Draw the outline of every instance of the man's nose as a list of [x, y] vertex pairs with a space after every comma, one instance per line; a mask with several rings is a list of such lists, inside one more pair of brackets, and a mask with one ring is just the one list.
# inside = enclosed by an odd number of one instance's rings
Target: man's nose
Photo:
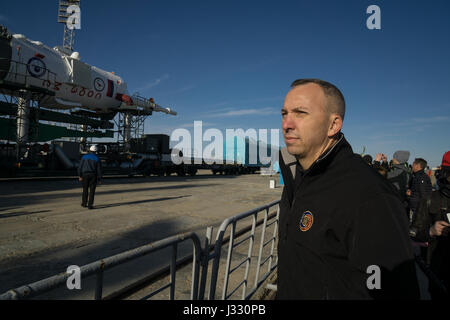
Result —
[[290, 131], [288, 130], [294, 129], [294, 125], [291, 117], [289, 113], [285, 115], [284, 116], [282, 120], [282, 126], [283, 132]]

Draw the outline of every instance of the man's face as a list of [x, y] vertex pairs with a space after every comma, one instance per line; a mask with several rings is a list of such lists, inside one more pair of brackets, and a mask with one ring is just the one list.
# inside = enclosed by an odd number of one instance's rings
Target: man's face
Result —
[[290, 90], [286, 96], [282, 110], [282, 125], [284, 140], [289, 153], [299, 158], [306, 158], [316, 156], [326, 141], [328, 136], [328, 130], [330, 123], [330, 115], [326, 109], [326, 103], [327, 101], [322, 89], [319, 85], [312, 83], [298, 86]]
[[414, 162], [412, 166], [412, 170], [414, 174], [415, 173], [423, 169], [421, 168], [420, 164]]

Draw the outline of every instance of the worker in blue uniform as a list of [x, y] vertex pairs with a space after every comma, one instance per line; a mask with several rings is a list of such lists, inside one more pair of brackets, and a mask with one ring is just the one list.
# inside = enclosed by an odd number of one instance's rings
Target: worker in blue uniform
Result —
[[81, 206], [90, 208], [88, 209], [93, 209], [94, 198], [95, 194], [96, 185], [101, 183], [102, 173], [101, 162], [96, 154], [97, 150], [97, 145], [91, 145], [89, 153], [83, 156], [79, 165], [78, 170], [79, 181], [82, 182], [83, 189]]

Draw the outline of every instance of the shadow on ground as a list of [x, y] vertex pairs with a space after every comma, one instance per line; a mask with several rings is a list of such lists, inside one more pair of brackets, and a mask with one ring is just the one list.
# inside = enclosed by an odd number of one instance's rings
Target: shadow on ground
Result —
[[[82, 190], [81, 185], [75, 184], [77, 185], [66, 186], [58, 190], [67, 190], [72, 189], [75, 191], [70, 192], [44, 195], [45, 197], [41, 195], [22, 195], [15, 192], [10, 195], [9, 197], [7, 193], [3, 193], [4, 197], [0, 199], [0, 211], [7, 210], [5, 208], [14, 208], [11, 204], [15, 204], [30, 205], [50, 200], [61, 199], [75, 197], [81, 197]], [[204, 187], [210, 187], [218, 185], [216, 184], [199, 184], [177, 185], [157, 187], [151, 187], [131, 189], [105, 190], [102, 190], [102, 186], [109, 184], [103, 184], [98, 186], [95, 195], [108, 194], [108, 195], [135, 192], [139, 192], [169, 190]], [[41, 190], [38, 192], [48, 192], [48, 190]]]
[[[53, 191], [60, 191], [70, 189], [77, 187], [81, 187], [81, 184], [75, 176], [73, 179], [67, 178], [56, 180], [40, 180], [36, 178], [32, 180], [0, 180], [0, 195], [6, 195], [13, 194], [15, 195], [37, 193]], [[137, 184], [159, 182], [166, 182], [170, 183], [177, 182], [184, 182], [208, 180], [227, 179], [234, 179], [240, 176], [230, 175], [221, 175], [203, 174], [205, 175], [187, 176], [182, 177], [176, 176], [171, 176], [159, 177], [155, 176], [147, 177], [120, 178], [116, 177], [107, 177], [102, 180], [102, 184], [106, 185], [123, 184]]]
[[[101, 241], [97, 240], [86, 240], [34, 254], [23, 258], [0, 261], [0, 294], [17, 287], [35, 282], [62, 272], [66, 272], [68, 266], [73, 265], [81, 266], [104, 258], [160, 240], [170, 236], [198, 228], [202, 230], [205, 226], [195, 225], [196, 221], [180, 221], [179, 216], [176, 220], [162, 220], [122, 234], [115, 238]], [[165, 249], [165, 251], [140, 258], [111, 269], [105, 272], [105, 288], [104, 292], [113, 291], [147, 275], [153, 271], [166, 265], [170, 259], [170, 251]], [[90, 277], [84, 283], [81, 290], [70, 291], [66, 288], [56, 289], [51, 292], [40, 297], [40, 299], [92, 299], [95, 277]], [[183, 252], [191, 250], [192, 245], [187, 243], [178, 250], [179, 255], [184, 256]]]

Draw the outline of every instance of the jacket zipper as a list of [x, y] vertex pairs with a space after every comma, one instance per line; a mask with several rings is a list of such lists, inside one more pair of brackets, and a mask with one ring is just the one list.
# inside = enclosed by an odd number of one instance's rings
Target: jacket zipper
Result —
[[329, 300], [328, 289], [327, 285], [326, 287], [325, 285], [325, 300]]

